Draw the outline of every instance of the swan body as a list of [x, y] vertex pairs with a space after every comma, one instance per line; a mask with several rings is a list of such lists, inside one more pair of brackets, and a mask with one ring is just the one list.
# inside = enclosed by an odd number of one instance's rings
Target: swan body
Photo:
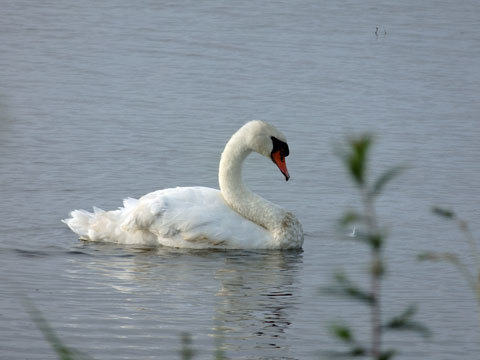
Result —
[[83, 239], [91, 241], [100, 241], [150, 246], [161, 245], [182, 248], [257, 249], [282, 249], [301, 248], [303, 243], [303, 232], [301, 224], [293, 214], [253, 193], [242, 182], [242, 165], [247, 156], [254, 151], [272, 159], [277, 165], [288, 181], [289, 175], [285, 163], [285, 158], [289, 152], [285, 137], [271, 125], [262, 121], [251, 121], [244, 125], [231, 137], [222, 154], [219, 170], [219, 178], [220, 190], [203, 187], [180, 187], [161, 190], [150, 193], [137, 200], [130, 198], [124, 200], [123, 207], [112, 211], [104, 211], [95, 207], [93, 213], [82, 210], [71, 211], [71, 218], [62, 221]]

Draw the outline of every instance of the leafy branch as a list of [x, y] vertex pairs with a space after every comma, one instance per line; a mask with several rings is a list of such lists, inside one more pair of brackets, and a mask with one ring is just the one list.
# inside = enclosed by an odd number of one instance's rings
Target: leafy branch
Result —
[[478, 250], [477, 243], [466, 221], [458, 217], [458, 215], [452, 210], [439, 207], [433, 207], [432, 212], [436, 215], [445, 219], [455, 222], [470, 247], [470, 254], [476, 267], [472, 270], [462, 261], [458, 255], [446, 252], [436, 252], [430, 251], [419, 254], [418, 259], [422, 261], [440, 261], [447, 262], [453, 265], [463, 276], [476, 297], [479, 317], [479, 323], [480, 321], [480, 253]]
[[381, 283], [386, 271], [386, 267], [383, 255], [383, 249], [388, 236], [387, 232], [378, 226], [375, 204], [376, 200], [382, 193], [390, 182], [405, 170], [405, 165], [394, 166], [388, 169], [373, 181], [369, 181], [368, 175], [368, 163], [370, 150], [373, 142], [373, 137], [369, 134], [361, 136], [348, 138], [345, 146], [337, 147], [336, 151], [361, 195], [362, 206], [361, 211], [348, 210], [338, 222], [343, 232], [348, 228], [359, 226], [359, 231], [353, 231], [350, 237], [369, 246], [371, 255], [370, 264], [370, 288], [365, 290], [355, 284], [343, 272], [337, 272], [334, 277], [335, 285], [322, 288], [323, 292], [330, 295], [347, 297], [361, 302], [370, 307], [371, 319], [371, 340], [369, 346], [363, 346], [358, 343], [353, 335], [353, 331], [346, 325], [334, 325], [331, 330], [333, 335], [350, 347], [347, 356], [368, 356], [376, 360], [386, 360], [391, 358], [397, 353], [393, 350], [382, 350], [382, 332], [393, 330], [414, 331], [426, 336], [430, 335], [428, 329], [420, 323], [413, 320], [416, 309], [412, 306], [408, 307], [404, 312], [385, 323], [382, 322], [381, 291]]

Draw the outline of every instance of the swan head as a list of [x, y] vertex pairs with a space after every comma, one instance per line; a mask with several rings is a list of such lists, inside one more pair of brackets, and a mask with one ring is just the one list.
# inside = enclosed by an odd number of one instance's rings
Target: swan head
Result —
[[288, 181], [290, 177], [286, 165], [285, 159], [289, 154], [289, 149], [286, 138], [281, 132], [271, 125], [263, 121], [257, 120], [249, 122], [243, 126], [242, 130], [245, 130], [246, 134], [245, 134], [247, 145], [250, 149], [270, 159], [274, 162], [285, 177], [286, 181]]

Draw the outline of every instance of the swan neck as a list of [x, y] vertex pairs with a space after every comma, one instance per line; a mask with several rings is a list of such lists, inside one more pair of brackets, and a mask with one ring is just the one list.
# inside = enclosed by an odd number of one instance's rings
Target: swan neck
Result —
[[283, 209], [255, 194], [248, 189], [243, 182], [242, 177], [242, 170], [244, 161], [252, 151], [246, 144], [241, 135], [237, 131], [232, 137], [225, 147], [221, 157], [219, 171], [219, 184], [222, 195], [224, 199], [231, 208], [244, 217], [253, 222], [269, 230], [273, 230], [278, 223], [279, 219], [282, 215]]
[[236, 133], [226, 145], [221, 157], [219, 171], [219, 184], [222, 194], [231, 207], [232, 203], [236, 203], [242, 196], [250, 192], [243, 183], [242, 176], [242, 172], [243, 164], [248, 155], [252, 152], [239, 138]]

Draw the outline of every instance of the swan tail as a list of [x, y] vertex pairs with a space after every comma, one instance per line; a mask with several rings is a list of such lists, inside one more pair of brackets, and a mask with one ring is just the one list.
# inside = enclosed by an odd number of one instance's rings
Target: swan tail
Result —
[[71, 217], [67, 219], [63, 219], [62, 222], [66, 224], [71, 230], [77, 234], [83, 239], [89, 239], [88, 234], [89, 229], [93, 219], [97, 211], [100, 211], [100, 209], [94, 209], [94, 214], [84, 210], [75, 210], [70, 213]]
[[93, 209], [93, 213], [83, 210], [75, 210], [70, 213], [71, 218], [62, 220], [72, 231], [79, 235], [80, 239], [92, 241], [110, 241], [113, 239], [120, 239], [125, 236], [124, 232], [120, 227], [122, 216], [122, 209], [111, 211], [107, 211], [94, 207]]
[[144, 207], [138, 207], [138, 199], [128, 198], [123, 203], [124, 207], [111, 211], [107, 211], [94, 207], [93, 213], [83, 210], [75, 210], [70, 213], [70, 218], [62, 220], [72, 231], [79, 235], [80, 239], [91, 241], [104, 241], [122, 243], [151, 243], [154, 239], [151, 233], [148, 232], [148, 224], [153, 221], [152, 216]]

